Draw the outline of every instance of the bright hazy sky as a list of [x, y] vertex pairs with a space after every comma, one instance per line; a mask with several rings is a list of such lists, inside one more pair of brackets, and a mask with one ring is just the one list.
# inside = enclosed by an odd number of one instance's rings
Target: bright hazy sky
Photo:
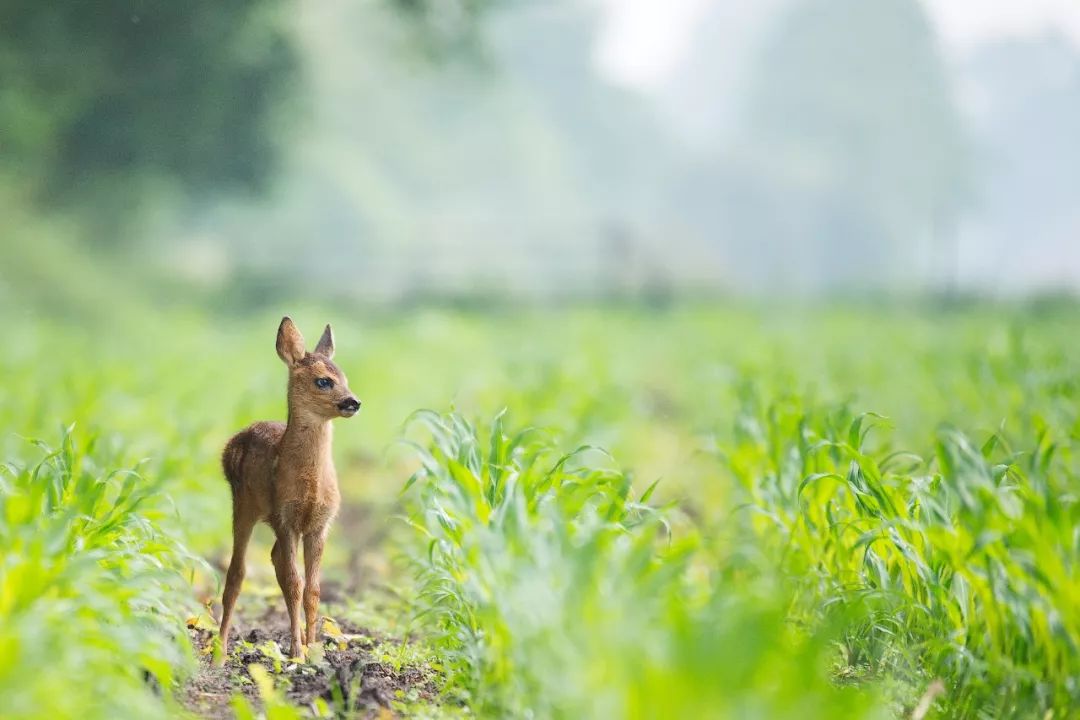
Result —
[[[602, 72], [616, 82], [646, 89], [655, 89], [663, 85], [684, 59], [696, 25], [711, 10], [721, 11], [734, 23], [753, 23], [771, 3], [752, 0], [597, 0], [606, 14], [606, 22], [597, 46], [596, 60]], [[923, 0], [948, 52], [961, 55], [974, 46], [997, 39], [1037, 34], [1056, 27], [1080, 47], [1080, 0]]]

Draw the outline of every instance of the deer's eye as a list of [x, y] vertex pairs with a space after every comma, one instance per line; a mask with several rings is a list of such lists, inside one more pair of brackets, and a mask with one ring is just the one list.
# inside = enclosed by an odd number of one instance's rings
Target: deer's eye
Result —
[[315, 378], [315, 385], [320, 389], [324, 390], [329, 389], [333, 387], [334, 383], [330, 378], [325, 377]]

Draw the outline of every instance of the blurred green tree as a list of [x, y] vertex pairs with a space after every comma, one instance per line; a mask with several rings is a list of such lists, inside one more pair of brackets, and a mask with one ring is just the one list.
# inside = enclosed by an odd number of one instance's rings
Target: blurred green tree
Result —
[[474, 61], [485, 60], [486, 44], [481, 36], [481, 19], [501, 0], [386, 0], [386, 4], [399, 13], [413, 33], [414, 48], [429, 59], [444, 59], [449, 56], [464, 57]]
[[280, 18], [285, 4], [279, 0], [113, 0], [41, 2], [37, 0], [5, 0], [0, 6], [0, 126], [5, 130], [0, 162], [16, 175], [36, 200], [52, 204], [119, 191], [120, 196], [150, 180], [166, 180], [187, 193], [208, 193], [224, 188], [258, 190], [265, 182], [276, 159], [271, 128], [280, 99], [284, 98], [297, 69], [296, 56]]
[[[274, 178], [286, 126], [304, 104], [297, 101], [302, 58], [297, 46], [295, 5], [285, 0], [54, 0], [0, 0], [0, 165], [0, 174], [23, 189], [21, 195], [43, 208], [80, 209], [84, 235], [101, 241], [117, 238], [126, 222], [155, 207], [161, 197], [203, 200], [225, 191], [259, 193]], [[479, 48], [479, 22], [492, 0], [383, 0], [413, 31], [417, 49], [432, 58]]]
[[899, 267], [898, 258], [921, 254], [911, 252], [911, 243], [923, 243], [926, 265], [940, 260], [943, 245], [951, 245], [947, 230], [967, 194], [967, 143], [928, 18], [916, 0], [799, 0], [785, 12], [764, 44], [748, 96], [738, 157], [747, 173], [733, 205], [742, 236], [754, 245], [744, 249], [749, 267], [762, 263], [780, 263], [779, 273], [810, 288], [878, 285], [910, 276], [917, 268]]

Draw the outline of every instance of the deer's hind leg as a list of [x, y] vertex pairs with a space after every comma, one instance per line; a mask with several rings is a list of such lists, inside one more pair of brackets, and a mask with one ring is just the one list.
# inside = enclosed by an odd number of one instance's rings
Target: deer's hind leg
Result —
[[226, 577], [225, 586], [222, 601], [223, 608], [219, 634], [221, 646], [221, 656], [218, 660], [223, 662], [228, 653], [228, 646], [231, 616], [246, 573], [245, 562], [246, 550], [254, 527], [257, 521], [255, 517], [249, 517], [246, 513], [237, 512], [234, 506], [233, 529], [233, 551]]

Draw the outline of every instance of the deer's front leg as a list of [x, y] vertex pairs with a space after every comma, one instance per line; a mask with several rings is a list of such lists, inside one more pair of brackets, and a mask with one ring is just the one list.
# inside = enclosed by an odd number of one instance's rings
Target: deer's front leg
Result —
[[290, 531], [284, 531], [279, 533], [271, 554], [278, 582], [285, 600], [290, 621], [291, 646], [290, 651], [291, 657], [302, 658], [304, 650], [301, 635], [301, 608], [302, 582], [296, 566], [298, 535]]
[[303, 598], [307, 624], [306, 635], [308, 643], [313, 645], [317, 640], [317, 621], [320, 596], [320, 579], [321, 563], [325, 542], [326, 532], [324, 528], [316, 533], [305, 534], [304, 539], [305, 584]]

